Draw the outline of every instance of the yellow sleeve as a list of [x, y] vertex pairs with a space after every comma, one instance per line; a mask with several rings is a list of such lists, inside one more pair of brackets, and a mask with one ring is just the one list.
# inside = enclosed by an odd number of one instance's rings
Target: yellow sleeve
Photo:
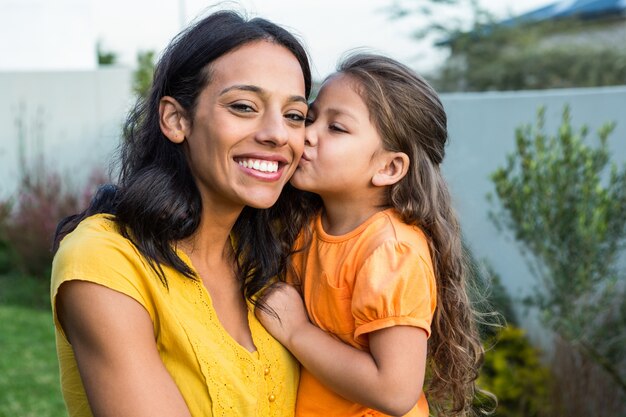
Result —
[[434, 275], [429, 262], [425, 261], [420, 253], [409, 244], [395, 241], [388, 241], [379, 246], [367, 259], [357, 274], [351, 305], [356, 327], [354, 337], [358, 341], [368, 333], [385, 328], [400, 325], [414, 326], [424, 329], [430, 337], [430, 326], [436, 303], [436, 292]]
[[60, 286], [64, 283], [75, 280], [87, 281], [102, 285], [131, 297], [144, 306], [154, 321], [154, 312], [151, 305], [148, 301], [149, 293], [147, 286], [148, 280], [156, 280], [156, 285], [162, 285], [133, 244], [118, 233], [112, 220], [108, 219], [102, 215], [97, 215], [83, 220], [76, 229], [63, 239], [53, 261], [51, 279], [51, 302], [53, 311], [55, 326], [63, 333], [56, 314], [56, 297]]

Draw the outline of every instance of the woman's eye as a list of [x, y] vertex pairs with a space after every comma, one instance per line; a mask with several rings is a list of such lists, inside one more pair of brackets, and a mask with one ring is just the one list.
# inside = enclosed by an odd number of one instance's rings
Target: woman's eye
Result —
[[285, 117], [295, 122], [301, 123], [305, 121], [306, 120], [304, 116], [300, 113], [288, 113]]
[[255, 110], [253, 107], [247, 104], [243, 103], [234, 103], [229, 106], [233, 109], [238, 112], [247, 113], [254, 112]]

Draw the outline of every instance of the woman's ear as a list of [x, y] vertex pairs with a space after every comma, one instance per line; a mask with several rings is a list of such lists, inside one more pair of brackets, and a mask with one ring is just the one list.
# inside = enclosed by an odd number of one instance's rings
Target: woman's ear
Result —
[[186, 116], [186, 112], [176, 99], [169, 96], [163, 96], [159, 103], [159, 121], [160, 127], [163, 133], [171, 142], [179, 144], [183, 142], [189, 133], [189, 122]]
[[385, 152], [381, 157], [382, 167], [376, 172], [372, 178], [372, 184], [378, 187], [392, 185], [398, 182], [407, 174], [410, 162], [409, 158], [404, 152]]

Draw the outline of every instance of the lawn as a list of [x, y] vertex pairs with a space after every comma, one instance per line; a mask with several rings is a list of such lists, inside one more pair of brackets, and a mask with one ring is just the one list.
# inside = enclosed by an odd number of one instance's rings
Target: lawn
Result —
[[[0, 417], [54, 417], [67, 416], [60, 391], [59, 374], [55, 350], [54, 331], [50, 310], [41, 306], [34, 306], [29, 303], [15, 303], [15, 297], [16, 285], [4, 276], [0, 281], [0, 309], [0, 380]], [[38, 301], [44, 295], [39, 291]]]

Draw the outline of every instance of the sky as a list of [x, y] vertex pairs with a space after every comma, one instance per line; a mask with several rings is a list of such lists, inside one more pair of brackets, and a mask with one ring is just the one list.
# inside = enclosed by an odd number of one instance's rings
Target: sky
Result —
[[[410, 36], [419, 23], [416, 16], [393, 21], [385, 10], [395, 0], [317, 0], [313, 1], [265, 0], [243, 0], [218, 2], [203, 0], [0, 0], [0, 70], [42, 70], [85, 69], [96, 66], [92, 44], [99, 40], [103, 49], [117, 54], [119, 65], [135, 66], [137, 51], [153, 50], [159, 53], [182, 27], [199, 16], [205, 15], [216, 7], [244, 10], [249, 16], [260, 16], [286, 27], [302, 39], [312, 57], [314, 77], [318, 79], [332, 72], [339, 57], [348, 50], [362, 48], [383, 53], [406, 63], [421, 72], [431, 71], [446, 55], [432, 47], [431, 42], [418, 42]], [[480, 0], [480, 4], [498, 18], [505, 18], [549, 4], [555, 0]], [[465, 20], [469, 19], [469, 10], [457, 10], [455, 17]]]

